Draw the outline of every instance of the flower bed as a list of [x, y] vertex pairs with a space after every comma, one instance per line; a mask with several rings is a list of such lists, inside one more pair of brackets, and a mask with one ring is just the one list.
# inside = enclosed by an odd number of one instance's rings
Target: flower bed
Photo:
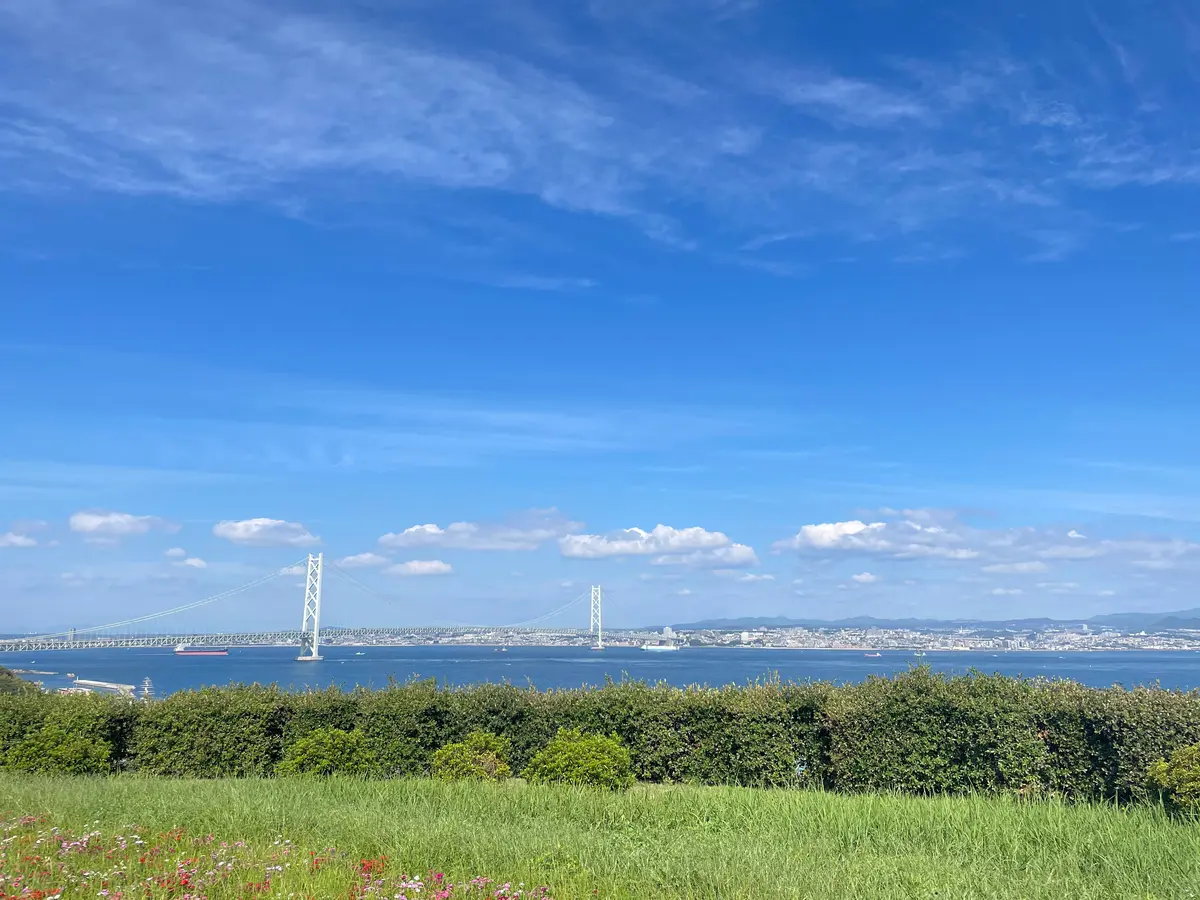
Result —
[[97, 829], [74, 834], [43, 818], [29, 816], [0, 822], [0, 900], [52, 900], [56, 898], [83, 897], [134, 900], [221, 900], [225, 898], [283, 897], [292, 900], [324, 900], [328, 898], [388, 898], [398, 900], [552, 900], [548, 887], [528, 888], [481, 877], [458, 882], [435, 870], [423, 876], [406, 874], [384, 857], [352, 859], [332, 848], [305, 851], [282, 837], [265, 847], [238, 840], [223, 840], [212, 834], [191, 835], [180, 829], [158, 833], [132, 825], [108, 836]]

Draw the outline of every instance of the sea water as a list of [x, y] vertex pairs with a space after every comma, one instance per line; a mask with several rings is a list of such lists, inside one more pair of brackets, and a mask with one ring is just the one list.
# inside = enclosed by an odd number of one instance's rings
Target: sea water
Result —
[[823, 680], [837, 683], [858, 682], [872, 675], [891, 675], [923, 663], [940, 672], [961, 673], [974, 669], [987, 673], [1072, 679], [1094, 687], [1158, 684], [1166, 688], [1200, 688], [1200, 651], [1025, 652], [931, 652], [919, 658], [909, 651], [884, 651], [880, 657], [867, 657], [863, 651], [685, 648], [676, 653], [652, 654], [633, 648], [609, 648], [601, 652], [579, 647], [511, 647], [502, 653], [491, 647], [435, 645], [415, 647], [323, 647], [320, 662], [297, 662], [294, 647], [233, 647], [225, 657], [175, 656], [171, 648], [56, 651], [0, 654], [0, 666], [56, 672], [54, 675], [27, 675], [53, 689], [71, 684], [68, 673], [84, 679], [140, 686], [149, 677], [157, 695], [230, 682], [275, 684], [287, 689], [385, 687], [391, 679], [432, 678], [443, 684], [462, 685], [486, 682], [505, 682], [542, 689], [579, 687], [629, 678], [681, 686], [739, 684], [776, 675], [785, 680]]

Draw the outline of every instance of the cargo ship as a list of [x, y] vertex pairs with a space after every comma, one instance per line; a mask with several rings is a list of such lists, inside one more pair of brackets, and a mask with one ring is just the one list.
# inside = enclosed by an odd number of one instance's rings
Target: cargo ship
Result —
[[228, 656], [228, 648], [215, 646], [199, 646], [184, 644], [176, 646], [174, 652], [176, 656]]

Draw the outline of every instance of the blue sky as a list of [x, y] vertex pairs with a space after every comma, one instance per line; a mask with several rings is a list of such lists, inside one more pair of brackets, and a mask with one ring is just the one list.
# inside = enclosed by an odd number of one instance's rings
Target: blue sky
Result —
[[[1187, 3], [784, 3], [777, 0], [594, 0], [590, 2], [0, 0], [0, 388], [0, 537], [5, 631], [91, 625], [203, 598], [323, 550], [381, 597], [330, 581], [328, 623], [511, 622], [536, 616], [603, 582], [614, 625], [721, 615], [1071, 615], [1195, 606], [1200, 554], [1200, 15]], [[300, 620], [301, 589], [290, 575], [180, 625], [293, 626]]]

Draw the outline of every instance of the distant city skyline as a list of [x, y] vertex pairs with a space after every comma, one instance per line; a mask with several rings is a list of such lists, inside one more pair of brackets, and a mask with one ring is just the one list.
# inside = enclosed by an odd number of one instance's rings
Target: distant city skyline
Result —
[[[598, 582], [608, 591], [607, 616], [623, 625], [729, 617], [1060, 617], [1200, 607], [1200, 308], [1199, 15], [1185, 7], [968, 2], [932, 7], [877, 0], [805, 7], [776, 0], [676, 0], [430, 4], [0, 0], [0, 588], [9, 632], [81, 627], [201, 599], [322, 551], [380, 594], [330, 593], [325, 618], [349, 625], [516, 621], [555, 608]], [[222, 609], [229, 628], [298, 627], [300, 585], [290, 576]]]

